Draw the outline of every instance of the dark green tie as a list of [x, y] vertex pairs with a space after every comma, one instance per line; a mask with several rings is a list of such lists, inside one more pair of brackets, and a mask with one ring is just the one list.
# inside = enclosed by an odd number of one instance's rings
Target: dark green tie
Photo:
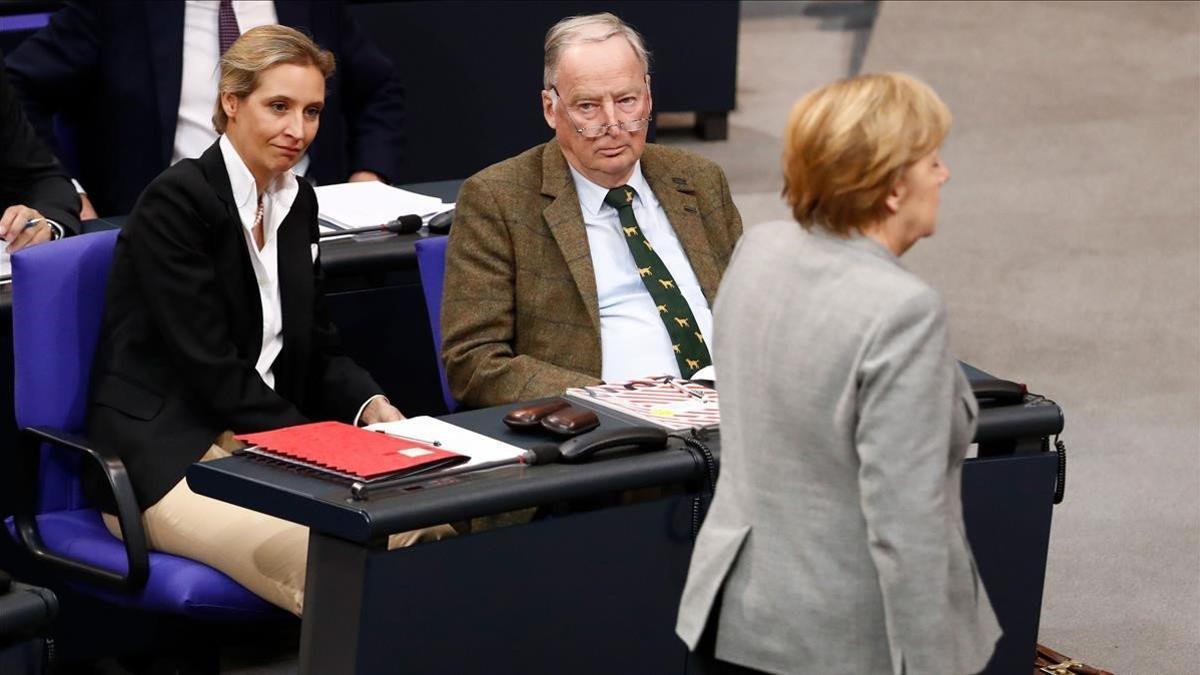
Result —
[[623, 186], [610, 190], [604, 200], [606, 204], [616, 209], [625, 239], [637, 266], [641, 279], [655, 303], [660, 316], [673, 344], [674, 352], [682, 377], [689, 379], [698, 370], [709, 365], [711, 360], [704, 338], [687, 302], [668, 269], [638, 226], [633, 209], [633, 200], [637, 193], [631, 187]]

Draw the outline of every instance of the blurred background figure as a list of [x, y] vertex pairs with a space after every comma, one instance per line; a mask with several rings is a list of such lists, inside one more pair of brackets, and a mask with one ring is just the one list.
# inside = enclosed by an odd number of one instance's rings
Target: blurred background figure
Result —
[[184, 158], [197, 157], [217, 139], [210, 120], [217, 89], [218, 58], [241, 33], [255, 27], [277, 23], [299, 29], [336, 56], [340, 73], [329, 82], [324, 131], [294, 171], [320, 184], [359, 180], [386, 180], [397, 175], [403, 152], [404, 91], [391, 61], [372, 45], [340, 2], [256, 2], [224, 0], [161, 0], [152, 2], [70, 2], [52, 16], [48, 25], [24, 41], [10, 56], [7, 66], [14, 87], [40, 137], [58, 150], [85, 191], [83, 216], [128, 214], [142, 189], [166, 167]]
[[0, 236], [6, 243], [8, 252], [14, 252], [29, 245], [56, 239], [79, 230], [80, 199], [57, 161], [39, 140], [26, 118], [2, 70], [4, 56], [0, 53]]

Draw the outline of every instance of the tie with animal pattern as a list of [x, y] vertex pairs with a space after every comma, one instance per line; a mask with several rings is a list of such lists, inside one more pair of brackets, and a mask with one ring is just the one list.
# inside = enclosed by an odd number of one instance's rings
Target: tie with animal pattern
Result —
[[637, 266], [641, 279], [655, 303], [659, 314], [670, 337], [681, 375], [688, 380], [698, 370], [709, 365], [711, 358], [703, 336], [689, 306], [668, 269], [638, 226], [633, 209], [633, 200], [637, 193], [631, 187], [623, 186], [609, 190], [604, 201], [617, 211], [623, 234]]

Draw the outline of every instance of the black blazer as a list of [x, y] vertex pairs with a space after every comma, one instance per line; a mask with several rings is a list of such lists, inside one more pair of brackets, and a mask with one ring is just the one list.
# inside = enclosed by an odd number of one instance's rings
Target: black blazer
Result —
[[[44, 216], [61, 224], [68, 233], [78, 233], [80, 200], [74, 188], [54, 157], [39, 140], [27, 120], [4, 75], [0, 71], [0, 215], [9, 206], [23, 204], [37, 210]], [[4, 57], [0, 53], [0, 64]]]
[[[180, 101], [185, 3], [181, 0], [69, 2], [51, 17], [49, 25], [28, 38], [9, 57], [7, 65], [14, 88], [37, 132], [70, 167], [78, 166], [78, 177], [100, 215], [127, 214], [144, 187], [170, 164]], [[328, 85], [321, 130], [309, 150], [311, 163], [308, 175], [320, 184], [344, 182], [353, 171], [370, 170], [387, 177], [398, 176], [403, 143], [404, 92], [392, 62], [367, 40], [340, 2], [275, 2], [278, 23], [303, 30], [336, 56], [337, 68]], [[58, 113], [74, 146], [75, 156], [57, 144], [52, 121]]]
[[[214, 144], [198, 159], [178, 162], [153, 181], [139, 200], [118, 239], [108, 285], [101, 341], [94, 361], [87, 430], [90, 440], [117, 453], [124, 460], [142, 510], [156, 503], [208, 449], [222, 431], [253, 432], [325, 418], [351, 422], [364, 401], [381, 391], [370, 376], [341, 353], [336, 330], [323, 310], [320, 258], [313, 257], [318, 239], [317, 204], [313, 188], [301, 179], [294, 205], [278, 231], [278, 266], [281, 294], [284, 346], [273, 367], [276, 389], [268, 388], [255, 369], [262, 338], [262, 310], [255, 276], [219, 144]], [[91, 491], [104, 507], [113, 507], [100, 489]]]

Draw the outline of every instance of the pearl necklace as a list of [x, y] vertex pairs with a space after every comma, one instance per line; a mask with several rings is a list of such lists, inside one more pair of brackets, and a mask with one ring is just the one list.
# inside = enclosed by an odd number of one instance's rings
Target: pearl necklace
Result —
[[258, 203], [254, 224], [252, 228], [252, 234], [256, 248], [262, 250], [265, 245], [265, 230], [263, 226], [264, 208], [262, 199], [260, 196]]

